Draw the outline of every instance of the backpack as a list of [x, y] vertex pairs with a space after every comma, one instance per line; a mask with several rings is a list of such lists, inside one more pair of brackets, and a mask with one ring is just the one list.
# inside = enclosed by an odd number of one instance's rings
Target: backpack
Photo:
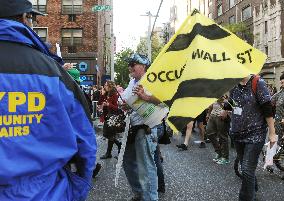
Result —
[[253, 75], [252, 82], [252, 90], [254, 95], [256, 95], [257, 89], [257, 85], [260, 78], [260, 76], [258, 75]]

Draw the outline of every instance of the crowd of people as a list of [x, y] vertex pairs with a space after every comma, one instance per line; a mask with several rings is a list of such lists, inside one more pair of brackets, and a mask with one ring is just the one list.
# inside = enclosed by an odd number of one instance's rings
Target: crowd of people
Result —
[[[86, 200], [90, 189], [92, 180], [98, 173], [101, 167], [96, 161], [97, 144], [91, 113], [97, 113], [93, 117], [98, 115], [103, 124], [103, 136], [108, 140], [106, 153], [99, 158], [103, 160], [111, 158], [113, 145], [117, 146], [119, 155], [122, 143], [117, 139], [118, 131], [112, 129], [107, 121], [121, 110], [127, 112], [130, 116], [130, 125], [127, 142], [123, 159], [123, 166], [127, 180], [133, 192], [132, 201], [158, 201], [158, 194], [166, 191], [162, 162], [163, 158], [158, 143], [169, 143], [169, 133], [164, 120], [153, 127], [146, 125], [143, 117], [125, 103], [128, 94], [136, 95], [142, 101], [153, 104], [157, 107], [165, 109], [163, 104], [154, 96], [143, 88], [139, 82], [150, 65], [150, 61], [146, 56], [136, 53], [127, 58], [128, 68], [131, 79], [125, 90], [111, 81], [106, 81], [103, 87], [80, 88], [80, 73], [77, 69], [65, 64], [61, 58], [50, 52], [48, 48], [31, 29], [32, 23], [32, 15], [42, 14], [32, 9], [32, 4], [27, 0], [0, 0], [0, 77], [2, 81], [0, 93], [1, 128], [0, 155], [1, 160], [0, 177], [0, 200]], [[254, 201], [257, 188], [257, 182], [255, 172], [259, 156], [267, 135], [271, 145], [277, 142], [276, 133], [282, 140], [284, 112], [284, 74], [280, 77], [282, 88], [279, 92], [273, 95], [262, 78], [253, 74], [245, 78], [228, 93], [220, 98], [193, 121], [189, 122], [186, 127], [184, 143], [177, 145], [180, 150], [188, 150], [188, 146], [195, 123], [200, 131], [200, 148], [206, 148], [205, 142], [211, 141], [217, 156], [212, 160], [221, 166], [229, 163], [229, 137], [233, 142], [242, 167], [242, 182], [239, 195], [239, 201]], [[30, 114], [29, 121], [21, 119]], [[95, 110], [92, 102], [97, 102]]]
[[[240, 200], [254, 200], [258, 184], [255, 176], [255, 172], [259, 156], [265, 141], [268, 131], [268, 138], [271, 142], [271, 146], [276, 142], [275, 127], [277, 135], [282, 139], [282, 126], [284, 117], [283, 110], [284, 103], [282, 98], [284, 83], [284, 73], [280, 78], [282, 86], [278, 93], [267, 86], [264, 80], [258, 76], [250, 75], [244, 79], [228, 93], [221, 97], [207, 109], [202, 112], [194, 121], [189, 122], [182, 133], [184, 133], [184, 143], [176, 145], [182, 151], [188, 150], [188, 144], [195, 126], [198, 128], [200, 136], [200, 148], [206, 148], [205, 142], [211, 142], [217, 156], [212, 160], [219, 165], [225, 165], [229, 163], [229, 141], [232, 141], [232, 146], [235, 147], [237, 154], [241, 161], [242, 167], [242, 184], [239, 197]], [[129, 183], [135, 195], [132, 200], [156, 200], [157, 196], [159, 192], [165, 192], [165, 183], [163, 169], [161, 162], [164, 160], [157, 144], [154, 154], [146, 156], [149, 151], [143, 149], [139, 143], [133, 144], [136, 139], [130, 139], [128, 143], [127, 152], [125, 156], [124, 166]], [[139, 176], [138, 172], [131, 173], [131, 171], [141, 169], [145, 170], [143, 178], [148, 180], [150, 185], [158, 184], [155, 191], [143, 191], [144, 187], [138, 188], [136, 184], [143, 181], [133, 179], [135, 174]], [[138, 129], [143, 131], [144, 135], [147, 136], [147, 130], [154, 138], [161, 137], [167, 129], [163, 128], [162, 123], [156, 127], [149, 130], [146, 125], [139, 125]], [[142, 68], [139, 60], [135, 60], [135, 66], [130, 61], [129, 66], [130, 73], [132, 71], [134, 76], [143, 74], [143, 70], [146, 66]], [[101, 159], [111, 158], [111, 149], [109, 144], [113, 140], [108, 138], [108, 147], [107, 154], [101, 157]], [[140, 160], [146, 160], [148, 165], [153, 165], [140, 168], [134, 168], [135, 165], [141, 165]], [[130, 83], [130, 87], [137, 93], [144, 90], [140, 85], [138, 89], [133, 88], [134, 83]], [[143, 92], [140, 92], [145, 101], [150, 99]], [[135, 125], [131, 126], [137, 136], [138, 132]], [[138, 155], [137, 150], [143, 150], [143, 157]], [[115, 99], [117, 109], [119, 103], [117, 96]], [[143, 145], [149, 143], [146, 136]], [[143, 56], [136, 53], [133, 58]], [[153, 96], [153, 102], [159, 103]], [[274, 116], [277, 122], [274, 125]], [[155, 167], [156, 173], [152, 174]], [[118, 148], [119, 151], [119, 142], [117, 142]], [[128, 164], [133, 164], [129, 168]], [[158, 179], [158, 183], [154, 180]], [[159, 142], [159, 140], [154, 141]]]

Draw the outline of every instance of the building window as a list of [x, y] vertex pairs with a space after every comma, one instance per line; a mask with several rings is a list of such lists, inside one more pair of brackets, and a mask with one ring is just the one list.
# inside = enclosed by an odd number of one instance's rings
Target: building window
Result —
[[223, 14], [222, 11], [222, 4], [218, 4], [220, 5], [217, 5], [217, 15], [218, 17], [222, 15]]
[[74, 14], [69, 14], [68, 17], [68, 21], [71, 22], [76, 22], [76, 15]]
[[33, 29], [41, 39], [44, 43], [45, 42], [47, 41], [47, 35], [48, 31], [47, 33], [47, 28], [43, 28], [35, 27]]
[[229, 0], [229, 8], [232, 8], [235, 4], [235, 0]]
[[62, 0], [62, 14], [82, 14], [83, 11], [82, 0]]
[[265, 28], [264, 32], [267, 33], [268, 31], [268, 25], [266, 20], [264, 25], [265, 25], [264, 29]]
[[68, 50], [67, 48], [68, 53], [76, 53], [77, 51], [77, 47], [75, 46], [68, 46]]
[[268, 55], [268, 46], [265, 46], [265, 54]]
[[258, 17], [260, 10], [260, 6], [255, 6], [256, 17], [257, 15]]
[[242, 9], [242, 21], [244, 21], [251, 17], [251, 6], [250, 5]]
[[62, 29], [62, 45], [65, 46], [75, 46], [82, 45], [82, 29]]
[[46, 10], [47, 0], [32, 0], [31, 2], [33, 6], [33, 9], [35, 9], [41, 12], [46, 13]]
[[230, 17], [229, 18], [229, 24], [234, 24], [235, 22], [235, 15], [234, 15]]

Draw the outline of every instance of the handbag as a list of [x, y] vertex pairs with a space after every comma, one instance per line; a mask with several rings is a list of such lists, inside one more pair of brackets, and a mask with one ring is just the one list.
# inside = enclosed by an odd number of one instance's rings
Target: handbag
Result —
[[124, 132], [126, 125], [125, 119], [126, 117], [124, 113], [121, 109], [118, 109], [116, 112], [107, 114], [107, 117], [105, 123], [109, 130], [113, 131], [115, 133], [119, 133]]
[[166, 125], [165, 120], [164, 118], [162, 122], [163, 130], [163, 135], [159, 138], [158, 142], [159, 144], [163, 144], [166, 145], [171, 143], [169, 131], [168, 132]]

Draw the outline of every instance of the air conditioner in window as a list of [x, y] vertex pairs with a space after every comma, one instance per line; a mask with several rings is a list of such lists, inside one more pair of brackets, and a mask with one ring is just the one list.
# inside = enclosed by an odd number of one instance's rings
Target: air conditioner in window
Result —
[[75, 46], [68, 46], [68, 53], [76, 53], [77, 51], [77, 47]]

